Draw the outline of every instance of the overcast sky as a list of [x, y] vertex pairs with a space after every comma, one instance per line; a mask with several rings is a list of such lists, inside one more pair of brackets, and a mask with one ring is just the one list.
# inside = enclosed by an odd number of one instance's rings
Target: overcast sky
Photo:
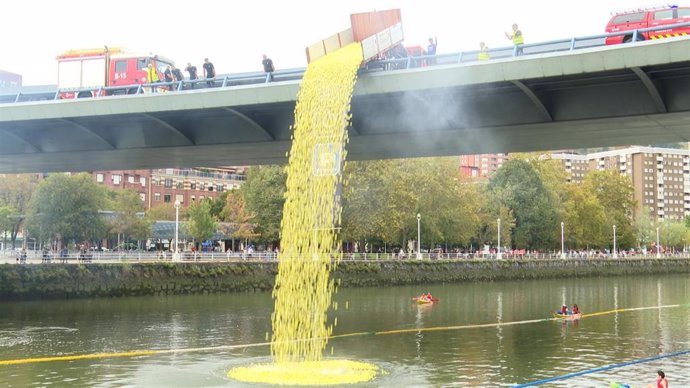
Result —
[[218, 73], [231, 73], [261, 70], [261, 55], [266, 52], [278, 68], [306, 67], [305, 47], [350, 26], [349, 14], [394, 8], [401, 8], [406, 46], [425, 45], [429, 37], [438, 36], [438, 53], [450, 53], [477, 49], [479, 41], [485, 41], [491, 48], [511, 45], [504, 35], [513, 23], [518, 23], [527, 43], [603, 33], [611, 11], [641, 5], [623, 0], [535, 1], [385, 0], [345, 0], [341, 1], [271, 0], [183, 1], [121, 0], [113, 1], [91, 0], [4, 0], [1, 7], [0, 38], [0, 69], [22, 74], [24, 85], [55, 84], [57, 76], [56, 55], [67, 50], [108, 46], [163, 55], [175, 61], [178, 66], [191, 62], [200, 68], [205, 56], [215, 64]]

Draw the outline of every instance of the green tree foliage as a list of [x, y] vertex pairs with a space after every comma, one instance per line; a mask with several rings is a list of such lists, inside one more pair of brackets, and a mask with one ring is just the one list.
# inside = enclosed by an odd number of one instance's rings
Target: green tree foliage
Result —
[[9, 230], [12, 243], [14, 248], [16, 244], [16, 238], [21, 229], [27, 215], [30, 201], [38, 184], [39, 180], [38, 176], [34, 174], [20, 174], [14, 175], [8, 174], [0, 177], [0, 205], [7, 206], [14, 211], [5, 217], [5, 219], [10, 219], [14, 222]]
[[606, 237], [606, 217], [605, 210], [594, 193], [586, 189], [584, 186], [576, 184], [564, 184], [564, 190], [563, 218], [565, 226], [565, 232], [564, 234], [567, 248], [599, 248], [607, 245], [608, 241]]
[[189, 233], [196, 239], [194, 240], [201, 242], [210, 239], [217, 230], [217, 223], [211, 214], [212, 200], [202, 200], [189, 207], [188, 212], [189, 220], [187, 225]]
[[214, 218], [219, 220], [222, 219], [222, 213], [225, 207], [227, 202], [227, 198], [230, 192], [231, 191], [224, 191], [217, 197], [211, 200], [211, 214]]
[[[152, 222], [159, 221], [175, 221], [176, 217], [176, 210], [173, 203], [165, 203], [151, 208], [146, 212], [146, 218]], [[182, 220], [187, 217], [187, 210], [181, 207], [180, 206], [179, 213], [179, 219]]]
[[557, 213], [552, 201], [551, 194], [544, 185], [534, 166], [525, 160], [514, 159], [506, 162], [492, 177], [489, 182], [488, 190], [498, 197], [501, 204], [509, 209], [515, 218], [515, 226], [512, 232], [512, 246], [518, 248], [542, 249], [554, 246], [559, 231]]
[[660, 224], [660, 243], [667, 249], [678, 250], [682, 250], [687, 242], [687, 230], [683, 221], [666, 221]]
[[656, 229], [657, 225], [652, 219], [648, 211], [640, 211], [637, 215], [635, 219], [635, 227], [637, 234], [638, 245], [640, 248], [645, 247], [650, 247], [656, 244]]
[[257, 235], [254, 230], [253, 220], [256, 216], [246, 210], [246, 203], [243, 197], [238, 190], [225, 192], [225, 204], [220, 214], [223, 221], [230, 223], [233, 227], [233, 231], [231, 235], [232, 239], [247, 239], [256, 237]]
[[422, 159], [388, 160], [348, 163], [345, 172], [345, 186], [343, 190], [343, 201], [342, 236], [345, 241], [368, 242], [381, 245], [385, 244], [405, 247], [408, 240], [416, 240], [417, 228], [416, 214], [420, 214], [422, 244], [430, 248], [444, 244], [454, 245], [467, 244], [476, 233], [479, 224], [478, 205], [479, 194], [474, 186], [458, 180], [457, 158], [420, 158]]
[[143, 212], [143, 203], [138, 193], [135, 190], [129, 189], [127, 190], [121, 190], [116, 192], [113, 209], [115, 212], [114, 218], [110, 223], [110, 229], [111, 233], [120, 234], [124, 236], [125, 241], [129, 238], [140, 240], [148, 238], [151, 234], [151, 221], [142, 217], [138, 214]]
[[482, 245], [496, 245], [498, 237], [498, 221], [500, 218], [501, 238], [501, 247], [510, 246], [512, 232], [515, 227], [516, 220], [511, 209], [502, 203], [497, 194], [491, 191], [484, 185], [481, 189], [481, 194], [478, 200], [480, 204], [479, 211], [479, 227], [477, 231], [476, 241], [480, 249]]
[[89, 174], [79, 174], [70, 176], [62, 174], [55, 174], [40, 182], [30, 202], [27, 223], [31, 234], [45, 241], [56, 239], [83, 241], [91, 240], [104, 237], [106, 228], [103, 219], [99, 213], [105, 198], [105, 189], [95, 183]]
[[257, 240], [262, 243], [271, 243], [279, 241], [280, 230], [286, 187], [286, 174], [283, 168], [279, 166], [261, 166], [250, 168], [247, 173], [247, 179], [241, 188], [240, 192], [246, 204], [247, 213], [255, 215], [253, 219], [255, 226], [254, 231], [258, 234]]
[[633, 198], [633, 187], [630, 177], [621, 175], [615, 171], [607, 171], [592, 171], [587, 174], [583, 183], [583, 188], [588, 191], [594, 194], [604, 209], [606, 218], [604, 236], [611, 236], [606, 239], [612, 243], [612, 226], [616, 224], [617, 244], [620, 248], [626, 248], [635, 247], [637, 243], [637, 235], [633, 223], [633, 216], [636, 207], [636, 203]]

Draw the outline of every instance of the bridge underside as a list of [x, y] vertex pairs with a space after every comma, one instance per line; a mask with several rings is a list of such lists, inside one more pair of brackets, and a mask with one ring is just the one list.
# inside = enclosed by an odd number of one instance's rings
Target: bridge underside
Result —
[[[535, 66], [535, 58], [500, 63], [440, 67], [432, 71], [422, 69], [387, 72], [360, 77], [352, 106], [353, 122], [350, 130], [349, 159], [356, 160], [468, 154], [473, 153], [535, 151], [637, 144], [644, 145], [689, 141], [690, 132], [690, 58], [659, 65], [627, 66], [599, 71], [574, 71], [568, 74], [483, 81], [484, 72], [497, 72], [491, 66], [505, 69]], [[0, 172], [70, 171], [284, 163], [290, 143], [290, 128], [298, 84], [294, 82], [277, 87], [273, 103], [245, 97], [254, 90], [210, 90], [188, 93], [169, 93], [164, 96], [123, 96], [97, 100], [36, 103], [24, 106], [34, 118], [12, 118], [19, 111], [10, 111], [6, 118], [0, 118]], [[56, 105], [61, 109], [59, 117], [50, 110]]]

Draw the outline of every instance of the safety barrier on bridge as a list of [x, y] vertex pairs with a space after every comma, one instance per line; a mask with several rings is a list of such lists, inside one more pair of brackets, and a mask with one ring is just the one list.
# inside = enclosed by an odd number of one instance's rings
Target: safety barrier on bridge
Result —
[[[87, 263], [144, 262], [156, 262], [173, 261], [173, 253], [169, 251], [135, 251], [107, 252], [91, 251], [84, 254], [77, 252], [70, 252], [65, 257], [51, 252], [45, 256], [39, 251], [29, 251], [23, 259], [19, 252], [10, 251], [0, 252], [0, 263], [17, 263], [34, 264], [57, 263], [76, 264]], [[260, 262], [277, 261], [277, 252], [180, 252], [180, 262], [237, 262], [256, 261]], [[593, 252], [569, 253], [564, 257], [559, 253], [508, 253], [501, 253], [501, 260], [545, 260], [616, 259], [610, 253]], [[413, 260], [418, 258], [416, 252], [400, 253], [358, 253], [340, 252], [340, 261], [382, 261]], [[429, 261], [444, 260], [454, 261], [483, 260], [497, 260], [497, 253], [470, 253], [456, 252], [446, 253], [424, 252], [419, 254], [419, 260]], [[620, 252], [617, 259], [660, 259], [687, 258], [690, 254], [681, 252], [672, 254], [627, 254]]]
[[[232, 87], [242, 85], [266, 84], [270, 80], [264, 72], [255, 72], [222, 76], [209, 80], [205, 79], [189, 80], [149, 84], [107, 87], [101, 87], [96, 95], [104, 94], [105, 96], [135, 94], [141, 94], [152, 88], [167, 89], [178, 92], [207, 88], [210, 81], [212, 87]], [[690, 26], [689, 22], [670, 25], [665, 25], [642, 29], [563, 39], [521, 45], [524, 56], [557, 52], [570, 51], [601, 46], [605, 46], [605, 39], [610, 37], [631, 35], [631, 42], [641, 41], [642, 33]], [[396, 70], [432, 66], [459, 64], [479, 61], [480, 50], [472, 50], [457, 53], [428, 56], [416, 56], [375, 61], [369, 61], [361, 71], [365, 73], [386, 70]], [[58, 100], [61, 92], [94, 92], [91, 88], [81, 89], [58, 90], [47, 92], [19, 93], [0, 95], [0, 104], [36, 101]], [[273, 73], [273, 82], [301, 80], [305, 68], [277, 71]], [[497, 59], [515, 57], [518, 53], [517, 47], [512, 46], [487, 50], [492, 59]]]

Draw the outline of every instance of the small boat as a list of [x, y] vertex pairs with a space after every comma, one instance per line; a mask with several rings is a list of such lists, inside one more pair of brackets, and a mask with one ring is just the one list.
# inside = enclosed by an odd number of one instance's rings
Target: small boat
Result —
[[563, 314], [554, 312], [553, 315], [554, 318], [566, 320], [578, 320], [582, 318], [582, 314], [581, 313], [573, 314]]
[[438, 298], [433, 298], [429, 300], [429, 299], [419, 297], [415, 297], [411, 299], [420, 305], [432, 304], [439, 301], [441, 300]]

